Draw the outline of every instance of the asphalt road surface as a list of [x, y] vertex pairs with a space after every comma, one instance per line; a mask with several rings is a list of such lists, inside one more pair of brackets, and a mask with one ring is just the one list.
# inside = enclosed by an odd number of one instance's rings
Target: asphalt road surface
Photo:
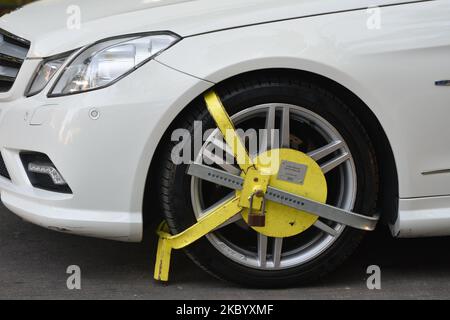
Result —
[[[185, 299], [189, 300], [204, 299], [252, 299], [256, 300], [269, 299], [450, 299], [450, 238], [418, 239], [392, 239], [386, 229], [370, 234], [358, 251], [343, 267], [320, 282], [307, 287], [282, 290], [263, 290], [245, 289], [214, 279], [196, 267], [181, 253], [177, 252], [173, 261], [170, 285], [163, 285], [153, 282], [152, 277], [156, 243], [156, 238], [152, 236], [140, 244], [130, 244], [66, 235], [43, 229], [23, 221], [0, 205], [0, 299]], [[366, 282], [367, 277], [366, 270], [369, 265], [378, 265], [381, 269], [381, 290], [368, 290]], [[66, 283], [68, 275], [66, 271], [69, 265], [78, 265], [81, 269], [81, 290], [68, 290]]]

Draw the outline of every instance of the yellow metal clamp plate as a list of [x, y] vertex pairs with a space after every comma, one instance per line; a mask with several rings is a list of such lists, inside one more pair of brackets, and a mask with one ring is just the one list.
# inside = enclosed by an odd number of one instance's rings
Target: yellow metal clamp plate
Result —
[[[321, 203], [325, 203], [327, 198], [327, 183], [324, 175], [319, 165], [312, 159], [304, 153], [290, 149], [275, 149], [259, 156], [264, 157], [270, 157], [280, 165], [275, 166], [268, 164], [264, 168], [260, 163], [261, 170], [270, 173], [269, 180], [269, 185], [274, 188], [286, 191]], [[302, 233], [313, 225], [319, 217], [272, 201], [268, 201], [266, 205], [266, 222], [265, 227], [254, 227], [255, 231], [270, 237], [282, 238], [289, 237]], [[302, 183], [297, 183], [279, 179], [280, 167], [283, 161], [304, 165], [306, 169], [305, 175]], [[244, 209], [242, 213], [245, 221], [248, 221], [248, 214], [249, 210]], [[277, 156], [270, 156], [271, 152]], [[240, 195], [240, 191], [236, 192]]]

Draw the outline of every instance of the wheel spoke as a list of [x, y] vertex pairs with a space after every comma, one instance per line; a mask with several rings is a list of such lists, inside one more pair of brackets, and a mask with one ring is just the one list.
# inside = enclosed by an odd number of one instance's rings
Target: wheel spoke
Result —
[[[263, 268], [267, 268], [267, 260], [268, 242], [269, 238], [262, 234], [258, 233], [257, 237], [258, 261], [259, 266]], [[273, 268], [278, 268], [281, 264], [282, 249], [283, 243], [283, 238], [273, 238], [272, 257]]]
[[274, 146], [275, 142], [275, 134], [274, 134], [276, 118], [276, 109], [275, 107], [271, 107], [267, 109], [266, 118], [265, 133], [264, 135], [261, 142], [260, 149], [260, 153], [262, 153], [276, 146]]
[[262, 267], [266, 267], [267, 263], [267, 253], [268, 241], [268, 237], [259, 233], [258, 234], [258, 258], [259, 266]]
[[[200, 213], [201, 214], [197, 217], [197, 221], [198, 220], [216, 210], [228, 202], [235, 197], [235, 193], [233, 192], [226, 197], [217, 202], [207, 209]], [[214, 230], [215, 231], [219, 230], [225, 227], [238, 222], [242, 220], [243, 218], [242, 216], [239, 212]]]
[[282, 248], [283, 242], [283, 238], [274, 238], [273, 253], [273, 263], [275, 268], [281, 267], [280, 266], [281, 262]]
[[344, 147], [344, 143], [342, 141], [338, 140], [332, 142], [325, 146], [315, 150], [307, 154], [313, 159], [313, 160], [318, 161], [327, 156], [335, 152]]
[[225, 227], [238, 222], [242, 220], [244, 220], [243, 219], [241, 214], [238, 214], [236, 215], [214, 230], [215, 231], [219, 230]]
[[321, 166], [322, 172], [325, 174], [329, 172], [335, 168], [346, 162], [346, 161], [350, 159], [350, 154], [346, 152], [339, 156], [327, 162]]
[[319, 220], [318, 219], [314, 225], [317, 228], [334, 237], [338, 236], [338, 232], [334, 229], [326, 224]]
[[223, 137], [219, 134], [220, 135], [215, 137], [209, 142], [216, 148], [217, 148], [223, 152], [224, 156], [229, 158], [233, 159], [234, 157], [233, 153], [229, 146], [223, 141]]
[[[216, 210], [223, 205], [228, 202], [235, 197], [235, 192], [229, 194], [229, 195], [218, 201], [211, 206], [201, 212], [197, 218], [197, 219], [201, 219], [203, 217]], [[236, 217], [232, 217], [230, 220], [235, 218]], [[229, 221], [225, 222], [228, 223], [228, 222]]]
[[[240, 175], [241, 170], [232, 164], [231, 163], [234, 157], [229, 147], [224, 142], [217, 138], [215, 138], [210, 141], [210, 145], [204, 149], [203, 153], [203, 157], [207, 159], [212, 163], [216, 164], [226, 171], [232, 174], [236, 175]], [[209, 148], [212, 146], [213, 148]], [[213, 151], [209, 150], [213, 149]]]
[[281, 130], [281, 148], [290, 148], [290, 108], [288, 107], [283, 107], [282, 113]]

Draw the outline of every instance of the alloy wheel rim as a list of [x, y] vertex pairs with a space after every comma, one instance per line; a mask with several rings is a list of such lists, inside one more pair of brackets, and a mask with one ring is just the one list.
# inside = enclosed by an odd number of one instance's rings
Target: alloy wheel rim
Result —
[[[327, 178], [327, 182], [333, 179], [333, 195], [328, 203], [346, 210], [352, 210], [355, 203], [357, 187], [357, 179], [354, 161], [347, 144], [334, 126], [317, 114], [303, 107], [281, 103], [271, 103], [250, 107], [230, 117], [237, 128], [248, 126], [252, 123], [260, 123], [253, 129], [279, 129], [279, 146], [292, 149], [309, 148], [301, 151], [306, 153], [319, 163]], [[296, 267], [306, 263], [316, 258], [330, 247], [337, 240], [344, 230], [345, 226], [319, 218], [320, 228], [316, 226], [309, 228], [307, 236], [303, 235], [289, 238], [269, 238], [257, 233], [246, 226], [239, 215], [207, 236], [208, 241], [222, 254], [237, 263], [253, 269], [264, 270], [280, 270]], [[234, 195], [231, 191], [219, 198], [206, 201], [207, 194], [209, 190], [200, 179], [193, 177], [191, 181], [191, 199], [194, 213], [198, 219]], [[220, 169], [236, 174], [240, 173], [239, 168], [228, 163], [224, 163], [209, 151], [208, 146], [218, 147], [224, 149], [224, 158], [227, 154], [226, 147], [218, 128], [211, 133], [196, 157], [196, 161], [207, 159]], [[276, 146], [270, 136], [257, 142], [260, 147], [259, 153]], [[305, 143], [310, 138], [302, 135], [313, 135], [317, 141]], [[332, 228], [334, 235], [329, 234]], [[255, 243], [251, 244], [253, 236]]]

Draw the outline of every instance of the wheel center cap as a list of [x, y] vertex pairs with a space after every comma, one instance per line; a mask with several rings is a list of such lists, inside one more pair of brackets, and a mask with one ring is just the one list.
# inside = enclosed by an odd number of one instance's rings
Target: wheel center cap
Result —
[[[327, 183], [324, 175], [319, 165], [311, 158], [302, 152], [290, 149], [274, 149], [261, 154], [253, 161], [257, 164], [259, 174], [267, 179], [269, 186], [325, 204], [327, 197]], [[318, 220], [317, 216], [280, 204], [268, 200], [265, 207], [265, 227], [251, 227], [257, 232], [269, 237], [284, 238], [293, 236], [301, 233], [308, 229]], [[249, 209], [244, 209], [242, 213], [244, 219], [248, 224]], [[256, 184], [258, 179], [254, 179]], [[242, 191], [237, 192], [241, 195]]]

